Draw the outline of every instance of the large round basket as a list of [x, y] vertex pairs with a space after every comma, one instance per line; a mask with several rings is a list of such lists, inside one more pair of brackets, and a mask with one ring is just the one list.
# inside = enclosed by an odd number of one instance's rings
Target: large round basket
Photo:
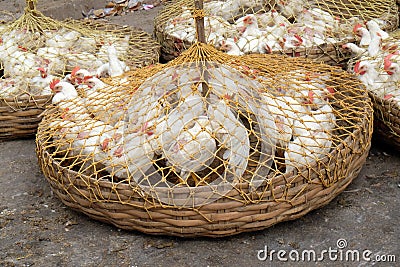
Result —
[[[211, 11], [206, 8], [200, 12], [194, 8], [194, 0], [176, 0], [168, 4], [159, 13], [155, 19], [154, 34], [158, 42], [162, 45], [161, 52], [161, 58], [166, 61], [173, 59], [193, 44], [195, 32], [190, 33], [192, 23], [187, 21], [187, 12], [191, 10], [193, 17], [204, 16], [210, 19], [209, 27], [211, 32], [219, 32], [223, 26], [213, 27], [214, 22], [220, 20], [219, 25], [224, 25], [228, 22], [234, 27], [241, 25], [239, 21], [248, 14], [255, 14], [258, 19], [259, 28], [272, 37], [276, 32], [269, 30], [277, 25], [272, 22], [271, 13], [277, 10], [279, 16], [283, 14], [283, 21], [290, 23], [286, 31], [296, 31], [297, 24], [306, 27], [305, 33], [301, 30], [298, 34], [304, 41], [301, 45], [293, 47], [287, 47], [282, 44], [270, 46], [270, 50], [260, 49], [249, 52], [242, 49], [245, 53], [270, 53], [287, 55], [293, 57], [305, 57], [319, 63], [325, 63], [331, 65], [344, 67], [351, 55], [341, 46], [346, 43], [356, 41], [351, 31], [356, 23], [376, 19], [384, 22], [381, 26], [384, 30], [389, 31], [395, 30], [398, 26], [398, 13], [395, 0], [376, 1], [361, 1], [357, 0], [345, 1], [331, 1], [327, 0], [309, 1], [303, 1], [304, 6], [292, 6], [299, 1], [267, 1], [263, 4], [257, 1], [250, 2], [244, 1], [237, 3], [242, 3], [237, 12], [232, 15], [225, 11]], [[334, 26], [325, 31], [323, 38], [316, 35], [311, 39], [307, 41], [307, 32], [310, 28], [302, 21], [302, 9], [307, 10], [318, 9], [318, 12], [323, 12], [336, 22], [331, 22]], [[222, 39], [240, 39], [241, 32], [230, 29], [222, 34], [223, 38], [216, 37], [211, 33], [208, 42], [219, 48]], [[225, 5], [221, 10], [234, 8]], [[181, 22], [185, 28], [179, 28]], [[288, 37], [282, 34], [283, 40]], [[239, 31], [242, 27], [236, 27]], [[212, 4], [213, 1], [206, 1]], [[267, 23], [267, 28], [263, 27]]]
[[[370, 149], [372, 129], [372, 107], [364, 86], [351, 75], [337, 67], [314, 63], [305, 59], [284, 57], [276, 55], [251, 55], [239, 57], [231, 57], [205, 44], [196, 43], [179, 57], [165, 65], [151, 66], [129, 74], [131, 85], [117, 90], [125, 100], [131, 96], [133, 103], [137, 103], [141, 112], [151, 113], [155, 108], [147, 112], [145, 98], [162, 91], [162, 85], [170, 80], [176, 85], [177, 72], [171, 76], [169, 71], [177, 71], [186, 79], [191, 72], [206, 74], [200, 78], [193, 76], [195, 86], [207, 84], [206, 80], [210, 81], [202, 90], [203, 97], [211, 102], [202, 102], [214, 108], [218, 83], [211, 82], [213, 78], [210, 71], [222, 71], [226, 75], [241, 77], [236, 83], [248, 82], [265, 84], [257, 89], [246, 91], [254, 96], [245, 101], [251, 104], [257, 94], [269, 94], [266, 88], [272, 88], [291, 70], [305, 71], [307, 84], [314, 75], [326, 80], [334, 90], [330, 103], [336, 117], [335, 127], [330, 136], [329, 147], [323, 155], [307, 162], [298, 163], [311, 155], [302, 155], [298, 162], [282, 162], [283, 145], [268, 146], [276, 136], [266, 135], [260, 139], [255, 133], [257, 116], [246, 119], [245, 111], [239, 107], [243, 101], [231, 94], [242, 94], [232, 85], [228, 91], [222, 91], [219, 104], [228, 103], [237, 109], [243, 126], [237, 128], [234, 133], [239, 134], [241, 127], [249, 134], [238, 142], [229, 143], [231, 148], [228, 159], [215, 151], [213, 160], [207, 163], [210, 168], [193, 170], [188, 177], [176, 170], [184, 167], [188, 170], [187, 161], [196, 162], [191, 156], [184, 162], [174, 161], [169, 151], [186, 145], [178, 140], [176, 145], [162, 147], [160, 156], [152, 157], [150, 168], [124, 166], [124, 169], [107, 163], [102, 168], [97, 162], [96, 156], [100, 145], [102, 152], [109, 145], [108, 140], [99, 144], [93, 153], [78, 145], [80, 137], [63, 139], [54, 125], [62, 124], [61, 133], [72, 133], [55, 109], [47, 114], [39, 126], [36, 142], [36, 148], [39, 164], [52, 189], [64, 204], [95, 219], [112, 224], [122, 229], [135, 230], [150, 234], [169, 235], [187, 237], [202, 236], [219, 237], [268, 228], [277, 223], [298, 218], [327, 204], [348, 186], [361, 170]], [[129, 135], [145, 130], [144, 138], [158, 138], [160, 132], [157, 127], [150, 131], [148, 120], [140, 130], [132, 128], [123, 134], [127, 143]], [[241, 158], [233, 149], [237, 146], [244, 148], [241, 153], [250, 153], [245, 160], [248, 164], [231, 166], [235, 156]], [[135, 153], [123, 159], [130, 163], [129, 157], [137, 157], [133, 166], [144, 159], [138, 155], [149, 147], [138, 147]], [[172, 132], [173, 124], [162, 133], [162, 143]], [[202, 123], [201, 136], [207, 136], [212, 129]], [[167, 117], [171, 117], [182, 104], [176, 107], [170, 106]], [[165, 100], [174, 98], [173, 88], [169, 87]], [[215, 173], [223, 174], [221, 180], [210, 180]], [[124, 121], [140, 121], [140, 116], [135, 115]], [[220, 133], [227, 134], [229, 122], [225, 121], [226, 129]], [[217, 147], [225, 142], [218, 137]], [[274, 129], [278, 125], [277, 121], [270, 126]], [[217, 116], [207, 115], [211, 118], [218, 121]], [[198, 151], [207, 153], [208, 147]], [[267, 109], [275, 109], [271, 103]], [[115, 150], [109, 156], [117, 155]], [[280, 69], [276, 65], [283, 62]], [[186, 126], [180, 130], [188, 131]], [[193, 134], [193, 141], [198, 134]], [[211, 141], [202, 144], [209, 145]]]
[[[0, 32], [1, 37], [7, 36], [0, 47], [1, 58], [0, 62], [0, 124], [1, 128], [0, 135], [0, 140], [6, 140], [31, 137], [36, 133], [37, 127], [41, 119], [40, 115], [51, 101], [52, 93], [48, 87], [49, 82], [38, 81], [39, 75], [45, 75], [50, 82], [49, 77], [61, 78], [70, 73], [75, 67], [88, 68], [94, 67], [101, 62], [97, 57], [105, 61], [107, 56], [105, 46], [112, 43], [117, 47], [119, 57], [131, 69], [145, 66], [159, 62], [160, 46], [152, 37], [142, 30], [131, 27], [98, 22], [89, 20], [80, 21], [71, 19], [63, 21], [58, 21], [45, 16], [36, 9], [36, 1], [28, 0], [24, 15], [14, 21], [1, 25]], [[62, 47], [65, 40], [63, 36], [73, 35], [70, 33], [76, 33], [75, 38], [69, 40], [72, 47]], [[48, 73], [41, 74], [40, 68]], [[13, 46], [17, 47], [14, 52]]]

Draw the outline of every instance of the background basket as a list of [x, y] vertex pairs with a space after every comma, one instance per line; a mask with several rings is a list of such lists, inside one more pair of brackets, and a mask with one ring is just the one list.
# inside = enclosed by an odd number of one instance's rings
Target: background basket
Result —
[[[141, 180], [136, 180], [134, 173], [122, 179], [114, 174], [121, 170], [112, 170], [108, 173], [104, 173], [104, 168], [97, 169], [90, 152], [88, 157], [75, 154], [71, 157], [68, 153], [74, 146], [75, 139], [68, 139], [67, 143], [56, 137], [58, 130], [53, 126], [56, 120], [60, 121], [60, 112], [54, 109], [47, 113], [39, 126], [37, 137], [37, 154], [40, 166], [51, 187], [64, 204], [82, 212], [95, 219], [110, 223], [124, 229], [141, 231], [146, 233], [181, 236], [226, 236], [248, 231], [263, 229], [279, 222], [298, 218], [312, 210], [327, 204], [345, 188], [358, 174], [368, 154], [372, 130], [372, 108], [366, 91], [360, 82], [342, 70], [322, 64], [316, 64], [304, 59], [267, 55], [251, 55], [240, 57], [232, 57], [220, 52], [205, 44], [197, 43], [179, 57], [165, 65], [158, 65], [132, 72], [129, 76], [130, 86], [115, 89], [125, 101], [131, 94], [135, 100], [143, 96], [155, 94], [161, 90], [160, 74], [177, 68], [185, 73], [190, 73], [192, 67], [202, 70], [211, 64], [222, 64], [240, 73], [241, 81], [260, 82], [266, 86], [275, 84], [291, 70], [301, 69], [308, 73], [328, 74], [335, 90], [331, 104], [338, 116], [331, 149], [325, 156], [286, 172], [273, 164], [268, 175], [261, 177], [255, 182], [247, 177], [252, 174], [248, 170], [240, 177], [228, 184], [213, 184], [200, 177], [201, 183], [179, 182], [169, 188], [161, 185], [162, 181], [151, 181], [150, 174]], [[156, 167], [166, 180], [180, 175], [165, 172], [169, 167]], [[149, 133], [147, 125], [139, 131], [147, 131], [146, 135], [153, 136], [158, 134], [157, 129]], [[146, 101], [140, 101], [142, 108], [146, 105]], [[265, 140], [255, 137], [254, 142]], [[253, 168], [250, 162], [246, 170]], [[265, 162], [256, 163], [261, 167]], [[148, 93], [145, 88], [152, 88]], [[157, 159], [154, 164], [160, 164]]]
[[399, 103], [395, 102], [392, 100], [388, 100], [378, 97], [374, 93], [369, 93], [372, 100], [374, 111], [374, 132], [378, 135], [380, 140], [392, 146], [398, 150], [400, 149], [400, 110]]
[[[377, 79], [371, 84], [366, 83], [367, 90], [372, 102], [374, 110], [374, 131], [379, 139], [380, 140], [398, 149], [400, 148], [400, 122], [399, 118], [400, 112], [400, 105], [397, 91], [399, 90], [399, 80], [397, 82], [390, 80], [395, 75], [388, 75], [385, 69], [385, 61], [389, 60], [386, 64], [390, 62], [397, 64], [399, 63], [396, 53], [399, 42], [400, 32], [397, 30], [390, 33], [390, 37], [382, 43], [382, 48], [375, 56], [371, 56], [366, 53], [364, 53], [349, 60], [347, 68], [348, 72], [355, 73], [362, 80], [362, 76], [370, 74], [357, 74], [355, 70], [355, 65], [359, 62], [371, 62], [373, 65], [367, 68], [373, 68], [378, 75]], [[390, 77], [384, 81], [378, 77]], [[396, 97], [386, 98], [387, 95], [392, 95]]]
[[[113, 43], [116, 47], [119, 59], [123, 61], [130, 69], [141, 67], [158, 62], [159, 58], [160, 47], [150, 35], [139, 29], [87, 20], [83, 21], [69, 19], [65, 21], [57, 21], [45, 16], [36, 9], [36, 1], [28, 0], [24, 15], [15, 20], [1, 25], [0, 34], [4, 40], [0, 48], [1, 57], [0, 72], [1, 89], [0, 102], [0, 124], [2, 128], [0, 135], [0, 141], [33, 136], [36, 132], [37, 124], [40, 120], [39, 116], [51, 101], [52, 91], [48, 88], [51, 78], [62, 78], [71, 72], [75, 67], [90, 68], [97, 66], [106, 61], [107, 53], [106, 45]], [[39, 71], [38, 67], [43, 67], [44, 74]], [[40, 79], [41, 75], [45, 74], [46, 78]], [[64, 41], [69, 44], [64, 46]], [[96, 59], [102, 56], [101, 60]]]
[[[303, 6], [299, 6], [301, 2], [288, 0], [289, 1], [280, 1], [284, 4], [279, 4], [279, 1], [267, 1], [262, 3], [258, 1], [249, 2], [243, 1], [240, 8], [240, 12], [236, 13], [234, 17], [228, 17], [225, 13], [221, 15], [227, 17], [226, 21], [220, 23], [223, 24], [227, 21], [232, 24], [241, 17], [250, 14], [255, 14], [258, 16], [265, 14], [270, 14], [271, 10], [277, 10], [279, 14], [283, 14], [292, 23], [301, 16], [301, 10], [306, 9], [317, 8], [330, 14], [331, 18], [340, 19], [339, 26], [335, 28], [333, 33], [326, 33], [326, 36], [330, 36], [334, 39], [326, 39], [322, 44], [312, 39], [311, 44], [303, 45], [293, 48], [279, 48], [273, 49], [273, 53], [288, 55], [294, 57], [299, 56], [309, 58], [317, 62], [322, 62], [327, 64], [345, 66], [345, 62], [349, 59], [350, 54], [341, 47], [345, 43], [355, 41], [354, 37], [351, 32], [354, 25], [360, 21], [366, 21], [372, 19], [377, 19], [382, 22], [381, 27], [388, 31], [395, 30], [398, 26], [398, 12], [396, 8], [396, 4], [394, 0], [377, 1], [328, 1], [324, 0], [312, 1], [303, 1]], [[158, 41], [162, 46], [161, 53], [162, 59], [167, 61], [174, 58], [191, 45], [194, 41], [186, 38], [180, 38], [175, 35], [171, 34], [167, 28], [175, 18], [179, 18], [185, 10], [194, 11], [194, 0], [177, 0], [167, 4], [163, 10], [161, 10], [155, 19], [155, 24], [154, 33]], [[198, 12], [192, 14], [195, 16], [202, 16], [211, 17], [210, 11], [205, 8], [204, 13]], [[240, 34], [230, 32], [226, 35], [230, 38], [236, 37], [240, 39]], [[213, 39], [208, 42], [217, 46], [220, 45]], [[304, 34], [299, 35], [304, 38]], [[270, 26], [274, 24], [269, 23]]]

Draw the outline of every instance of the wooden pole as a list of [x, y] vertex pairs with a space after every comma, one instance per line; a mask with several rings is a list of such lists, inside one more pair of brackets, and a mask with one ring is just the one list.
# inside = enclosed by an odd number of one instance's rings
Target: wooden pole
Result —
[[27, 0], [26, 3], [27, 1], [27, 6], [28, 6], [30, 10], [35, 10], [36, 9], [36, 5], [35, 2], [37, 1], [31, 0]]
[[[196, 25], [196, 30], [197, 38], [198, 42], [205, 43], [206, 43], [205, 33], [204, 22], [204, 17], [202, 16], [197, 16], [195, 17]], [[195, 10], [203, 10], [203, 0], [195, 0]]]
[[[205, 32], [203, 10], [203, 0], [195, 0], [195, 17], [196, 29], [197, 41], [201, 43], [206, 43]], [[202, 83], [202, 97], [206, 100], [209, 95], [208, 77], [207, 70], [207, 62], [200, 62], [200, 68], [204, 76], [204, 80]], [[206, 103], [206, 110], [208, 105]], [[198, 11], [201, 10], [201, 13]], [[204, 64], [206, 65], [201, 65]]]

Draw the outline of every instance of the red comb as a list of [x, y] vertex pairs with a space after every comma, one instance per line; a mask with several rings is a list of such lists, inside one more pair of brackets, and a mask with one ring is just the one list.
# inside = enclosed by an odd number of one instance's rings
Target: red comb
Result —
[[83, 79], [83, 81], [86, 81], [94, 77], [92, 76], [85, 76]]
[[49, 86], [52, 91], [54, 91], [55, 87], [60, 81], [59, 79], [54, 79], [50, 82]]
[[389, 54], [386, 56], [384, 58], [385, 61], [389, 60], [396, 54], [392, 53], [394, 54]]
[[392, 94], [388, 94], [384, 96], [384, 99], [387, 100], [393, 97], [393, 95]]
[[389, 61], [391, 60], [385, 58], [384, 63], [384, 70], [388, 70], [390, 67], [392, 63], [392, 61]]
[[301, 43], [303, 43], [303, 40], [299, 35], [295, 34], [294, 37]]
[[328, 85], [327, 90], [330, 94], [334, 94], [335, 92], [334, 88], [329, 86]]
[[363, 27], [363, 25], [359, 23], [357, 23], [353, 28], [353, 32], [356, 33], [357, 33], [358, 30]]
[[23, 51], [26, 52], [27, 52], [27, 48], [24, 47], [20, 45], [18, 45], [18, 48]]
[[47, 73], [45, 72], [47, 71], [43, 68], [40, 67], [36, 69], [39, 70], [41, 72]]
[[308, 96], [310, 103], [313, 103], [314, 99], [314, 92], [310, 90], [308, 93]]
[[80, 69], [80, 68], [81, 67], [77, 66], [73, 68], [71, 72], [71, 76], [75, 76], [77, 71], [81, 70]]
[[228, 94], [224, 94], [223, 97], [225, 99], [230, 100], [233, 98]]
[[357, 61], [354, 67], [354, 71], [355, 73], [359, 73], [360, 63], [360, 61]]

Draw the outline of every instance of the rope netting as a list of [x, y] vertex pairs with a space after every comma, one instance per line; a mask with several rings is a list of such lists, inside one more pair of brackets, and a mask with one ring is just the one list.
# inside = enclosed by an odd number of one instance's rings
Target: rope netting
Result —
[[[371, 134], [371, 114], [370, 101], [361, 82], [342, 69], [297, 58], [288, 58], [277, 55], [250, 55], [239, 57], [227, 55], [206, 44], [196, 43], [179, 57], [164, 65], [159, 64], [129, 72], [121, 82], [110, 85], [102, 84], [94, 77], [86, 77], [80, 92], [62, 82], [52, 85], [58, 93], [53, 98], [54, 107], [46, 112], [37, 134], [38, 153], [44, 173], [51, 183], [60, 185], [73, 201], [78, 194], [91, 203], [129, 203], [135, 193], [143, 199], [142, 206], [184, 207], [196, 209], [215, 201], [249, 203], [264, 201], [267, 194], [269, 201], [291, 201], [315, 183], [330, 187], [360, 167], [354, 158], [364, 154], [369, 149]], [[129, 187], [125, 190], [117, 190], [124, 185]], [[63, 178], [52, 176], [58, 172]], [[63, 168], [62, 172], [56, 170], [56, 166]], [[50, 157], [51, 162], [43, 160]], [[316, 176], [317, 182], [310, 177]]]
[[159, 61], [159, 45], [146, 33], [141, 30], [130, 27], [97, 22], [88, 20], [82, 21], [69, 19], [64, 21], [59, 21], [45, 16], [36, 9], [37, 0], [27, 0], [24, 14], [15, 20], [1, 25], [0, 30], [0, 98], [5, 100], [11, 106], [13, 98], [28, 98], [32, 96], [49, 96], [53, 94], [49, 87], [49, 82], [56, 78], [64, 79], [67, 75], [73, 79], [79, 68], [88, 70], [91, 75], [97, 75], [103, 77], [108, 75], [117, 76], [132, 68], [142, 67]]
[[353, 28], [357, 23], [362, 23], [373, 19], [379, 23], [380, 27], [386, 30], [392, 30], [398, 27], [398, 13], [395, 0], [375, 1], [359, 1], [355, 0], [347, 1], [330, 1], [326, 0], [306, 1], [301, 0], [267, 1], [254, 0], [250, 1], [233, 0], [223, 1], [206, 1], [202, 10], [195, 8], [193, 0], [176, 0], [165, 6], [155, 19], [155, 36], [162, 46], [162, 55], [164, 59], [169, 60], [177, 56], [191, 45], [196, 39], [195, 21], [196, 17], [204, 17], [205, 21], [206, 41], [231, 55], [239, 55], [251, 53], [271, 53], [284, 54], [295, 57], [300, 56], [307, 57], [317, 62], [322, 62], [337, 65], [348, 59], [349, 54], [340, 47], [344, 43], [354, 41]]

